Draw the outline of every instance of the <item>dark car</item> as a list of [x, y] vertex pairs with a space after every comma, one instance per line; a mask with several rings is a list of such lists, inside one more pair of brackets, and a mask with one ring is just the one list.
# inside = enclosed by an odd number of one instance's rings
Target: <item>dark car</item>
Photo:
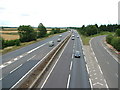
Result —
[[74, 55], [75, 58], [80, 58], [81, 57], [80, 52], [81, 51], [76, 51]]

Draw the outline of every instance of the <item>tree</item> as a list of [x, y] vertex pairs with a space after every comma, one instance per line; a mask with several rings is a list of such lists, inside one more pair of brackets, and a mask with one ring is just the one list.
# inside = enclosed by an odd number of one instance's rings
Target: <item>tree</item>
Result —
[[47, 33], [47, 31], [43, 24], [41, 22], [38, 26], [38, 32], [39, 30], [38, 34], [38, 38], [45, 37]]
[[1, 37], [0, 38], [0, 49], [4, 49], [4, 44], [5, 40]]
[[120, 36], [120, 29], [117, 29], [116, 31], [116, 35], [119, 36]]
[[19, 26], [18, 31], [18, 32], [20, 36], [20, 41], [22, 42], [26, 42], [34, 40], [38, 39], [37, 38], [37, 34], [34, 30], [30, 25], [21, 25], [23, 26]]
[[98, 28], [94, 25], [88, 25], [85, 29], [87, 37], [88, 36], [92, 35], [97, 34]]

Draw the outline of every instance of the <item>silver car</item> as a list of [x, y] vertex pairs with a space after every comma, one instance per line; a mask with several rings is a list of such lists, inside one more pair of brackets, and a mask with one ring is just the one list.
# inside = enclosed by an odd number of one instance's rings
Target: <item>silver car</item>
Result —
[[58, 38], [57, 42], [60, 42], [61, 40], [62, 39]]
[[54, 45], [54, 41], [50, 41], [49, 43], [49, 47], [55, 46]]
[[81, 57], [80, 52], [81, 51], [76, 51], [74, 55], [75, 58], [80, 58]]

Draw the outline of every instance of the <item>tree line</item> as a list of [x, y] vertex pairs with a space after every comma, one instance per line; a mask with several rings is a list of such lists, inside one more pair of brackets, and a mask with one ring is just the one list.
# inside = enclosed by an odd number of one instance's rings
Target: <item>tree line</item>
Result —
[[31, 26], [29, 25], [20, 25], [18, 28], [18, 33], [20, 37], [19, 39], [13, 40], [4, 40], [1, 36], [0, 38], [1, 46], [0, 44], [0, 49], [4, 49], [5, 47], [12, 46], [17, 45], [15, 46], [20, 46], [20, 43], [25, 42], [33, 41], [34, 40], [38, 40], [36, 39], [46, 37], [53, 34], [60, 33], [67, 31], [67, 29], [65, 30], [60, 30], [60, 28], [53, 28], [50, 33], [47, 33], [47, 30], [45, 26], [41, 23], [40, 23], [37, 28], [37, 30], [33, 30], [35, 29]]
[[81, 28], [77, 28], [78, 31], [82, 34], [86, 36], [92, 36], [90, 35], [100, 34], [98, 33], [106, 31], [109, 32], [115, 32], [114, 36], [113, 34], [108, 35], [106, 38], [107, 43], [111, 44], [116, 50], [120, 51], [120, 25], [116, 24], [111, 25], [113, 24], [103, 25], [98, 26], [97, 24], [94, 25], [86, 25], [88, 26], [83, 25]]
[[88, 26], [83, 25], [82, 27], [78, 29], [79, 32], [84, 35], [89, 36], [100, 33], [101, 32], [106, 31], [110, 32], [114, 32], [118, 29], [120, 29], [120, 25], [116, 24], [100, 25], [99, 27], [96, 23], [95, 25], [86, 25]]

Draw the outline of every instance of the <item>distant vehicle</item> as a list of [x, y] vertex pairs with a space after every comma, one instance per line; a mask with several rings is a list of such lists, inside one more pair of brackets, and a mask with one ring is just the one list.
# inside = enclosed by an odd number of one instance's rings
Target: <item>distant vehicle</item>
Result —
[[62, 36], [63, 35], [59, 35], [60, 39]]
[[71, 36], [74, 37], [74, 35]]
[[76, 37], [79, 38], [79, 36]]
[[55, 46], [54, 45], [54, 41], [50, 41], [49, 43], [49, 47]]
[[81, 57], [80, 52], [81, 51], [76, 51], [74, 55], [75, 58], [80, 58]]
[[60, 42], [61, 40], [62, 39], [58, 38], [57, 42]]
[[73, 40], [76, 38], [72, 37], [72, 41]]
[[70, 31], [69, 32], [70, 34]]

